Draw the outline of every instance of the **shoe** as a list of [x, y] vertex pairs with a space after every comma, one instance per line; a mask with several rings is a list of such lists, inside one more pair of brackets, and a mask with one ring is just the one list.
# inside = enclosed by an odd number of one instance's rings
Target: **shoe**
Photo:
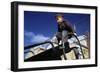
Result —
[[74, 48], [70, 48], [69, 43], [70, 42], [65, 42], [67, 43], [64, 43], [65, 48], [65, 52], [68, 53]]

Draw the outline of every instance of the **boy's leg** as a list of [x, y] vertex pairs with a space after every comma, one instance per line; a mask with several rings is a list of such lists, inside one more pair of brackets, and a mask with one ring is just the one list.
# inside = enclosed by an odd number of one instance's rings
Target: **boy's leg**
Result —
[[66, 56], [66, 50], [69, 49], [68, 45], [69, 47], [68, 38], [68, 33], [65, 29], [63, 32], [62, 30], [62, 39], [63, 51], [64, 59], [66, 60], [67, 59]]
[[62, 33], [61, 32], [57, 32], [56, 35], [58, 43], [59, 45], [61, 38], [62, 40]]
[[69, 48], [68, 36], [68, 32], [67, 31], [63, 31], [62, 34], [63, 47], [64, 49], [65, 47], [66, 52], [69, 51], [70, 47]]
[[68, 40], [68, 33], [65, 29], [63, 32], [62, 30], [62, 40], [63, 48], [65, 48], [65, 44], [69, 45]]

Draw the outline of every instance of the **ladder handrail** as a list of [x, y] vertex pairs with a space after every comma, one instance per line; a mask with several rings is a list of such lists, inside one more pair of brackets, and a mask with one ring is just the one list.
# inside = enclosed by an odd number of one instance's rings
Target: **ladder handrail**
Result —
[[29, 49], [33, 47], [38, 46], [43, 44], [50, 43], [52, 46], [53, 49], [54, 47], [53, 43], [49, 41], [46, 41], [41, 43], [31, 45], [29, 46], [24, 47], [24, 50]]

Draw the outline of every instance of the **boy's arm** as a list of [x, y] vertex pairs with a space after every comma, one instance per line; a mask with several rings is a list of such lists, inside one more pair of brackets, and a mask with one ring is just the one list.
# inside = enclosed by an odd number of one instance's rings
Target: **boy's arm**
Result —
[[74, 30], [71, 23], [68, 21], [63, 22], [65, 23], [65, 26], [67, 30], [73, 33], [74, 33]]

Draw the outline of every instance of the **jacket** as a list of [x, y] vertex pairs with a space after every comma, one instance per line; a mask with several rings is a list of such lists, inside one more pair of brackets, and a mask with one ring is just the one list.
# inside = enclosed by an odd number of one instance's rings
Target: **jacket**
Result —
[[64, 22], [59, 22], [58, 25], [58, 32], [62, 32], [64, 30], [68, 31], [69, 33], [73, 33], [74, 32], [73, 28], [72, 28], [70, 23], [67, 21], [62, 21]]

